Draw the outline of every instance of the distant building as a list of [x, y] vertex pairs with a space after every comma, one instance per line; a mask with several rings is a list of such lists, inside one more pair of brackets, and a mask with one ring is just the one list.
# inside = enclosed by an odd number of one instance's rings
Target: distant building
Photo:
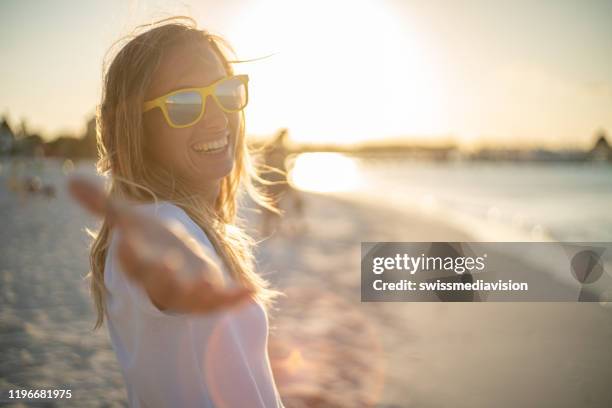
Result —
[[6, 118], [3, 118], [0, 124], [0, 155], [5, 154], [9, 154], [12, 150], [15, 141], [15, 137], [13, 132]]
[[44, 142], [42, 138], [39, 134], [30, 134], [20, 137], [15, 143], [13, 149], [13, 153], [24, 156], [41, 156], [44, 152]]
[[594, 146], [589, 153], [591, 160], [600, 161], [612, 161], [612, 149], [606, 138], [605, 132], [600, 132], [598, 136]]

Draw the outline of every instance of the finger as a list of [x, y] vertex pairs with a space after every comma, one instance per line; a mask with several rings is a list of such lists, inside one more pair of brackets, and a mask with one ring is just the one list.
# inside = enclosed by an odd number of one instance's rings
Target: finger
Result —
[[129, 229], [129, 228], [143, 230], [150, 227], [151, 225], [155, 225], [158, 221], [152, 217], [147, 216], [122, 203], [116, 199], [109, 199], [109, 209], [116, 222], [119, 227]]
[[71, 196], [80, 204], [89, 211], [98, 216], [103, 216], [107, 211], [106, 195], [103, 189], [91, 180], [81, 176], [74, 176], [68, 180], [68, 190]]
[[133, 211], [118, 198], [109, 196], [104, 189], [99, 183], [90, 178], [81, 175], [71, 177], [68, 181], [68, 189], [70, 194], [76, 201], [93, 214], [100, 216], [107, 216], [112, 220], [116, 219], [128, 225], [132, 220], [136, 223], [142, 220], [138, 213]]

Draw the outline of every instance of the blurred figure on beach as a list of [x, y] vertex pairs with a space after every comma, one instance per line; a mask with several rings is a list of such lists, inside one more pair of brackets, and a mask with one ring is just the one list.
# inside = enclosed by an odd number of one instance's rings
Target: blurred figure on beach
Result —
[[[304, 231], [306, 227], [303, 216], [304, 210], [303, 200], [300, 194], [288, 181], [288, 158], [291, 152], [287, 145], [288, 129], [281, 129], [264, 151], [263, 155], [264, 169], [263, 177], [268, 183], [263, 186], [267, 193], [274, 201], [276, 205], [283, 213], [279, 214], [263, 208], [262, 219], [262, 232], [263, 236], [273, 235], [277, 231], [284, 234], [294, 235]], [[282, 227], [284, 219], [286, 219], [285, 228]], [[287, 215], [292, 218], [285, 218]]]
[[21, 203], [25, 202], [30, 195], [40, 195], [47, 198], [55, 198], [56, 194], [54, 184], [46, 184], [42, 181], [45, 179], [44, 168], [44, 154], [40, 149], [36, 149], [34, 157], [16, 157], [11, 160], [7, 179], [5, 183], [8, 190], [18, 195]]

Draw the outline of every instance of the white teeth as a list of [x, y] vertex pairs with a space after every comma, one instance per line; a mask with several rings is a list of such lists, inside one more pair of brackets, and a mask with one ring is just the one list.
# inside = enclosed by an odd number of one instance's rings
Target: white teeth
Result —
[[203, 153], [219, 150], [227, 146], [228, 142], [228, 136], [226, 135], [221, 138], [210, 142], [200, 142], [191, 146], [196, 152]]

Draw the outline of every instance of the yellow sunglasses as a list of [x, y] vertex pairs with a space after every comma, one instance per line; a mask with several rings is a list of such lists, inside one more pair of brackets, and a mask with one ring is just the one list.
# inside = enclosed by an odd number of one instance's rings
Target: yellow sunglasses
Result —
[[248, 74], [229, 76], [221, 79], [208, 86], [199, 88], [187, 88], [176, 90], [151, 100], [144, 102], [143, 113], [158, 107], [161, 109], [168, 124], [174, 128], [184, 128], [192, 126], [201, 119], [205, 111], [207, 96], [211, 95], [219, 107], [225, 112], [229, 113], [241, 111], [248, 104]]

